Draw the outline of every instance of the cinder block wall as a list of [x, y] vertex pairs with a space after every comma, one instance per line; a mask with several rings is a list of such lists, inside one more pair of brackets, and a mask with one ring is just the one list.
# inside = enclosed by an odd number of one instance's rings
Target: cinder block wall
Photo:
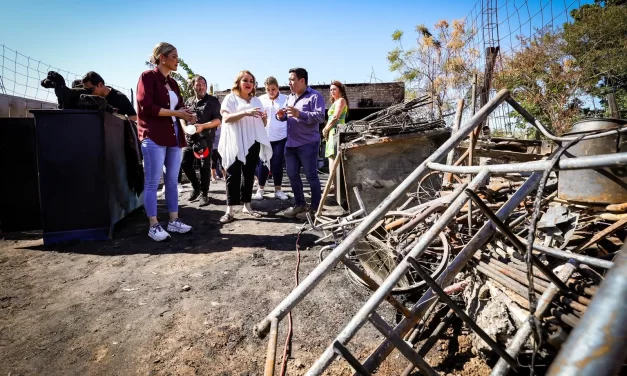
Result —
[[[349, 101], [349, 107], [353, 109], [360, 108], [384, 108], [395, 104], [402, 103], [404, 99], [405, 87], [403, 82], [389, 82], [387, 83], [369, 83], [345, 84]], [[325, 103], [330, 104], [329, 93], [329, 89], [330, 85], [311, 85], [312, 88], [320, 92], [325, 99]], [[231, 91], [229, 90], [216, 92], [215, 94], [220, 101]], [[291, 92], [288, 86], [281, 86], [280, 91], [287, 95]], [[257, 88], [257, 96], [261, 95], [265, 93], [265, 88]]]

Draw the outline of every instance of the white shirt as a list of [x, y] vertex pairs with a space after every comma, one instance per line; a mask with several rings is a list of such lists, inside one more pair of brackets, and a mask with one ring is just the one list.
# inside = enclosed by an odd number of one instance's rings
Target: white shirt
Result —
[[278, 97], [272, 100], [267, 93], [259, 97], [264, 109], [267, 111], [268, 119], [268, 125], [266, 129], [270, 141], [278, 141], [287, 138], [287, 122], [277, 120], [275, 115], [279, 109], [283, 107], [287, 100], [287, 96], [281, 93], [279, 93]]
[[[168, 90], [168, 92], [170, 99], [170, 110], [174, 110], [178, 103], [178, 97], [174, 91], [170, 90]], [[172, 119], [175, 124], [176, 122], [176, 118], [175, 116], [171, 116]]]
[[[263, 120], [259, 117], [246, 116], [234, 123], [229, 123], [223, 122], [221, 126], [222, 128], [218, 147], [218, 151], [222, 158], [224, 168], [226, 169], [232, 165], [237, 158], [244, 163], [249, 149], [255, 142], [261, 143], [260, 158], [264, 164], [268, 164], [272, 156], [272, 150], [268, 136], [264, 128]], [[249, 103], [235, 94], [229, 94], [224, 99], [221, 106], [221, 113], [225, 111], [232, 114], [245, 110], [255, 108], [263, 108], [262, 104], [258, 97], [253, 97]]]

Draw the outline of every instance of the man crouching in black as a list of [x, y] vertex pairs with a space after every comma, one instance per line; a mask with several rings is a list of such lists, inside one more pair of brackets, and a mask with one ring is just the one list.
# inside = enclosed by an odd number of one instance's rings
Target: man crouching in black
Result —
[[119, 91], [111, 87], [105, 85], [103, 78], [97, 73], [93, 71], [90, 71], [83, 77], [82, 82], [83, 87], [87, 89], [93, 89], [93, 94], [105, 98], [108, 104], [112, 107], [118, 110], [117, 113], [128, 116], [132, 121], [137, 121], [137, 114], [128, 97]]
[[[191, 84], [193, 88], [195, 95], [187, 100], [185, 106], [197, 115], [196, 133], [191, 135], [186, 131], [186, 135], [188, 147], [183, 148], [182, 167], [183, 171], [191, 182], [193, 190], [188, 197], [189, 201], [195, 201], [200, 195], [200, 201], [199, 206], [205, 206], [209, 204], [208, 194], [211, 176], [211, 160], [210, 156], [216, 129], [221, 124], [220, 103], [216, 97], [207, 94], [207, 83], [204, 77], [197, 75], [191, 79]], [[194, 168], [194, 159], [200, 156], [201, 162], [200, 173], [201, 179], [199, 184]]]

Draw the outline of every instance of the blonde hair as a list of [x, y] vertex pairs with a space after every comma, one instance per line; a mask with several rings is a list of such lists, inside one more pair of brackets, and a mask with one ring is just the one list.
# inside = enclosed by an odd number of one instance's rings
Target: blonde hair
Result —
[[252, 97], [254, 97], [256, 93], [256, 86], [257, 84], [255, 76], [249, 71], [247, 70], [243, 70], [238, 73], [238, 74], [235, 79], [235, 81], [232, 88], [231, 87], [231, 91], [239, 95], [240, 95], [239, 85], [241, 81], [246, 74], [250, 75], [253, 79], [253, 88], [250, 95]]
[[277, 80], [274, 76], [270, 76], [265, 80], [264, 84], [266, 87], [271, 85], [275, 85], [275, 86], [279, 87], [279, 85]]
[[173, 45], [166, 42], [159, 42], [153, 49], [153, 50], [152, 54], [150, 58], [150, 62], [153, 64], [158, 65], [159, 63], [160, 58], [162, 55], [167, 57], [175, 48]]

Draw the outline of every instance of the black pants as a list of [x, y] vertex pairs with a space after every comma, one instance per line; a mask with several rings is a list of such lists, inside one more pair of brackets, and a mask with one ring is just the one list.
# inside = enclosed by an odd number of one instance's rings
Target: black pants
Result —
[[227, 205], [239, 205], [242, 203], [250, 203], [252, 198], [252, 194], [254, 183], [254, 179], [256, 167], [259, 160], [260, 144], [256, 141], [249, 149], [245, 159], [245, 163], [237, 159], [226, 171]]
[[210, 156], [211, 162], [211, 169], [213, 169], [218, 170], [222, 168], [222, 159], [217, 149], [213, 149]]
[[211, 158], [202, 158], [201, 163], [200, 172], [201, 178], [199, 182], [194, 169], [194, 163], [195, 157], [192, 148], [186, 148], [183, 149], [183, 155], [181, 165], [182, 169], [190, 181], [194, 190], [200, 190], [202, 194], [206, 196], [209, 192], [211, 172]]

